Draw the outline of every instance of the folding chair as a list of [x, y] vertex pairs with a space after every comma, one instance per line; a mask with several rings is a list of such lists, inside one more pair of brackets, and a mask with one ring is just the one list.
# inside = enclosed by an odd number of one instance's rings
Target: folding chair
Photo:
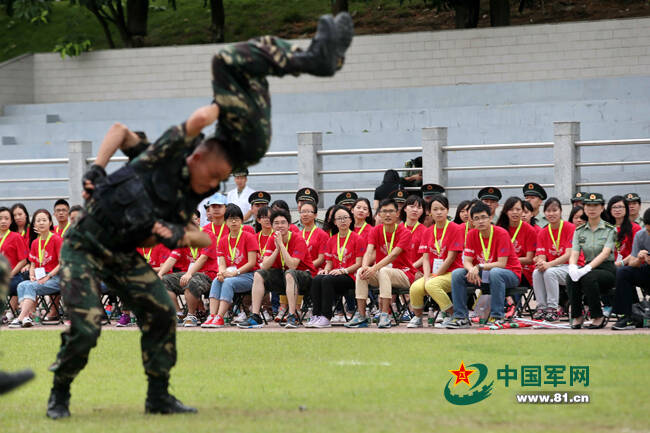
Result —
[[[35, 314], [39, 317], [40, 322], [45, 325], [57, 325], [63, 323], [63, 310], [57, 307], [57, 321], [47, 321], [43, 320], [48, 316], [49, 312], [52, 307], [56, 307], [57, 303], [60, 305], [61, 296], [59, 292], [59, 294], [46, 295], [36, 295], [36, 310]], [[45, 313], [43, 314], [43, 310]]]

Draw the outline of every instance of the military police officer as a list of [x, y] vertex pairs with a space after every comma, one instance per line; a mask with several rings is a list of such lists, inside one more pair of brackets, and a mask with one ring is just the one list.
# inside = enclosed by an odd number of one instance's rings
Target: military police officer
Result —
[[496, 224], [498, 217], [496, 211], [499, 205], [499, 201], [502, 197], [502, 193], [498, 188], [494, 187], [485, 187], [478, 192], [477, 198], [490, 207], [491, 213], [492, 224]]
[[[318, 207], [319, 199], [318, 193], [313, 188], [305, 187], [298, 190], [295, 196], [298, 211], [300, 211], [301, 206], [305, 203], [311, 203]], [[322, 228], [324, 221], [317, 218], [315, 221], [315, 225], [319, 228]], [[293, 223], [301, 230], [304, 228], [299, 218]]]
[[[601, 294], [611, 289], [615, 284], [616, 273], [613, 254], [617, 232], [615, 227], [601, 219], [601, 214], [604, 208], [604, 199], [601, 193], [586, 193], [584, 197], [584, 209], [588, 219], [587, 223], [575, 229], [571, 256], [569, 260], [569, 279], [567, 279], [567, 288], [570, 300], [572, 323], [572, 328], [577, 329], [581, 328], [584, 322], [583, 309], [583, 297], [588, 304], [592, 322], [587, 328], [591, 329], [602, 328], [606, 323], [601, 306]], [[584, 256], [584, 266], [578, 268], [578, 263], [581, 251]]]
[[629, 210], [629, 215], [630, 221], [637, 223], [639, 226], [643, 227], [644, 223], [642, 218], [640, 214], [641, 200], [640, 196], [635, 193], [629, 193], [625, 195], [625, 200], [628, 204]]
[[336, 205], [341, 205], [346, 207], [351, 210], [355, 202], [358, 198], [358, 196], [355, 192], [351, 191], [344, 191], [336, 197], [335, 202]]
[[523, 193], [525, 200], [531, 204], [533, 208], [532, 217], [536, 218], [536, 225], [542, 228], [546, 226], [548, 222], [543, 213], [544, 212], [540, 212], [540, 207], [543, 202], [547, 198], [547, 194], [544, 188], [540, 185], [530, 181], [523, 186]]
[[246, 225], [249, 225], [255, 227], [256, 220], [259, 209], [265, 206], [268, 206], [271, 200], [271, 195], [264, 191], [255, 191], [248, 196], [248, 201], [251, 207], [251, 218], [243, 223]]
[[573, 197], [571, 199], [572, 206], [574, 207], [583, 205], [583, 199], [586, 193], [582, 191], [580, 191], [575, 193]]

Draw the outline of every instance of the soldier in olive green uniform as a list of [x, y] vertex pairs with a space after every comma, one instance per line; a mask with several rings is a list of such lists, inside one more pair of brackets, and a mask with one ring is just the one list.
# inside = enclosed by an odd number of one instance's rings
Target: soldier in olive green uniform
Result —
[[[601, 306], [601, 293], [605, 293], [615, 286], [616, 273], [613, 254], [617, 232], [615, 227], [599, 218], [604, 208], [604, 199], [601, 193], [586, 193], [584, 197], [584, 208], [588, 219], [587, 223], [577, 228], [574, 234], [572, 252], [569, 262], [568, 272], [570, 277], [567, 281], [567, 288], [571, 306], [572, 328], [577, 329], [582, 328], [583, 316], [583, 297], [586, 298], [593, 323], [587, 328], [594, 329], [603, 327], [606, 323]], [[577, 264], [581, 251], [584, 255], [585, 263], [584, 267], [578, 268]]]
[[640, 216], [641, 199], [639, 195], [635, 193], [629, 193], [625, 195], [625, 200], [628, 204], [630, 211], [630, 220], [636, 223], [643, 228], [644, 224], [643, 219], [641, 215]]
[[[295, 197], [298, 211], [299, 211], [303, 203], [313, 203], [316, 208], [318, 207], [319, 197], [317, 192], [312, 188], [305, 187], [298, 190]], [[315, 223], [316, 227], [321, 228], [325, 222], [321, 219], [316, 218]], [[299, 218], [293, 223], [301, 230], [304, 228], [302, 223]]]
[[494, 187], [485, 187], [478, 192], [477, 198], [490, 207], [492, 220], [492, 224], [496, 224], [498, 219], [498, 215], [496, 211], [499, 205], [499, 201], [502, 197], [502, 193], [498, 188]]
[[549, 224], [543, 212], [539, 212], [543, 201], [547, 199], [547, 194], [544, 188], [537, 183], [529, 182], [523, 186], [523, 193], [525, 200], [529, 202], [533, 207], [533, 216], [535, 219], [535, 225], [542, 228]]
[[573, 197], [571, 199], [572, 207], [581, 206], [583, 206], [583, 200], [586, 194], [586, 192], [580, 191], [575, 193]]

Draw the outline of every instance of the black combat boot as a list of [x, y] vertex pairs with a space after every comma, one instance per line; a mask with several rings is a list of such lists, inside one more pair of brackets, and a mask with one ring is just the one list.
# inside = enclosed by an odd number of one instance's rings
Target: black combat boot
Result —
[[19, 372], [11, 373], [0, 372], [0, 394], [4, 394], [16, 388], [34, 378], [34, 371], [27, 369]]
[[337, 15], [336, 19], [329, 15], [324, 15], [319, 18], [317, 31], [307, 51], [294, 53], [291, 58], [290, 65], [294, 68], [296, 72], [304, 72], [319, 76], [332, 76], [342, 66], [345, 53], [351, 42], [353, 34], [353, 27], [351, 17], [345, 12]]
[[48, 402], [47, 410], [46, 414], [48, 418], [55, 420], [57, 419], [70, 417], [69, 407], [70, 395], [69, 385], [67, 386], [55, 386], [51, 389], [51, 393]]
[[152, 414], [165, 414], [188, 413], [197, 413], [197, 409], [189, 406], [185, 405], [173, 396], [168, 393], [168, 379], [148, 377], [149, 383], [146, 402], [145, 400], [145, 413]]

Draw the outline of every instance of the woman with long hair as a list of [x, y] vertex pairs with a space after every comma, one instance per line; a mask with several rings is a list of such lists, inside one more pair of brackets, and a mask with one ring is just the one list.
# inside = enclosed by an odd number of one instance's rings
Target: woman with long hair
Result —
[[361, 236], [367, 241], [368, 235], [373, 227], [374, 221], [371, 205], [369, 200], [362, 196], [355, 201], [352, 208], [352, 212], [354, 219], [354, 231]]
[[580, 205], [575, 205], [572, 209], [569, 215], [568, 221], [572, 223], [576, 228], [586, 223], [588, 218], [584, 212], [584, 207]]
[[31, 241], [37, 236], [30, 224], [30, 220], [29, 213], [26, 208], [22, 203], [16, 203], [10, 208], [13, 219], [10, 230], [19, 234], [22, 238], [25, 246], [25, 250], [29, 252], [31, 245]]
[[623, 196], [617, 195], [610, 198], [607, 207], [607, 217], [605, 218], [610, 224], [615, 225], [617, 230], [616, 247], [614, 253], [616, 266], [625, 266], [629, 264], [631, 256], [633, 240], [636, 233], [641, 230], [640, 226], [629, 219], [629, 205]]
[[[5, 207], [0, 207], [0, 254], [4, 256], [8, 261], [10, 266], [8, 278], [9, 278], [9, 290], [8, 295], [14, 310], [17, 306], [16, 298], [18, 284], [24, 280], [21, 271], [27, 263], [27, 252], [25, 249], [23, 239], [18, 233], [10, 230], [13, 221], [12, 214], [9, 208]], [[6, 318], [7, 322], [13, 320], [13, 315], [9, 309]]]
[[508, 198], [505, 203], [496, 225], [501, 227], [508, 231], [514, 248], [522, 266], [522, 276], [526, 281], [522, 280], [522, 284], [532, 285], [532, 274], [534, 269], [533, 260], [535, 253], [537, 237], [537, 231], [528, 223], [522, 220], [522, 215], [524, 202], [521, 198], [512, 196]]
[[411, 258], [411, 262], [416, 271], [416, 278], [422, 277], [422, 254], [419, 250], [422, 238], [427, 229], [423, 224], [427, 211], [426, 209], [427, 205], [422, 198], [416, 195], [410, 195], [406, 200], [403, 208], [400, 213], [400, 217], [402, 224], [411, 234], [411, 239], [409, 251]]

